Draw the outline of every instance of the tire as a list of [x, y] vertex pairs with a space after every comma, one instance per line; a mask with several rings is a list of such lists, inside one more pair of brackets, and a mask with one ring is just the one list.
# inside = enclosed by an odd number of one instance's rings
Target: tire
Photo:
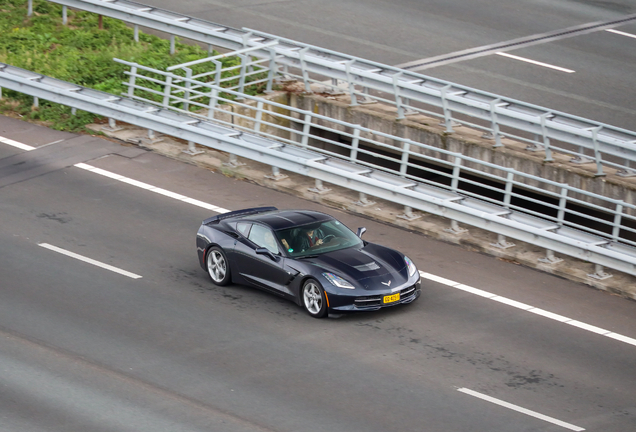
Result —
[[308, 279], [303, 285], [301, 292], [301, 301], [304, 308], [311, 317], [318, 318], [323, 318], [327, 316], [328, 312], [326, 297], [323, 289], [319, 282], [314, 279]]
[[217, 246], [209, 248], [206, 255], [206, 267], [211, 280], [216, 286], [226, 286], [230, 281], [230, 270], [226, 256], [223, 250]]

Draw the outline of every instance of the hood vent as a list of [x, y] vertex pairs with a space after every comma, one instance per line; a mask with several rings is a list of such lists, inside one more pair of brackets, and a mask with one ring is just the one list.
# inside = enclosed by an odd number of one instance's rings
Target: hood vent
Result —
[[375, 262], [373, 261], [367, 264], [356, 266], [352, 266], [357, 270], [358, 270], [362, 272], [366, 271], [370, 271], [379, 269], [381, 267]]

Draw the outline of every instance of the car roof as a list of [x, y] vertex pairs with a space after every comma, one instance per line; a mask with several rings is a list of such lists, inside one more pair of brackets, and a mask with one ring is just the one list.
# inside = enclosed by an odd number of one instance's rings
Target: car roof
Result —
[[318, 222], [322, 222], [335, 219], [331, 216], [320, 212], [305, 210], [277, 210], [267, 212], [237, 217], [236, 219], [240, 219], [242, 221], [249, 221], [260, 222], [269, 226], [273, 229], [276, 230], [286, 229]]

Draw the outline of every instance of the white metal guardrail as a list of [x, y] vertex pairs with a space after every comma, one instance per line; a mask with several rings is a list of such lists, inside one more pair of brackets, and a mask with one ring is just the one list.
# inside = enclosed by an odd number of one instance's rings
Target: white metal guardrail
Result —
[[[612, 241], [612, 237], [585, 233], [570, 227], [560, 226], [552, 221], [522, 213], [459, 193], [394, 175], [355, 163], [319, 153], [313, 149], [299, 147], [241, 131], [230, 127], [150, 104], [101, 92], [0, 63], [0, 86], [46, 100], [97, 114], [193, 142], [337, 185], [341, 185], [363, 193], [509, 237], [542, 247], [549, 251], [548, 259], [554, 251], [636, 276], [636, 247]], [[617, 237], [625, 227], [619, 223], [626, 216], [616, 211], [614, 220]], [[508, 171], [509, 184], [513, 185], [514, 171]], [[457, 174], [453, 179], [460, 181]]]
[[[213, 119], [232, 128], [260, 135], [288, 144], [308, 148], [320, 153], [389, 173], [404, 179], [412, 185], [423, 183], [475, 198], [509, 210], [519, 211], [551, 221], [560, 227], [570, 227], [602, 236], [611, 236], [611, 241], [636, 246], [636, 206], [563, 184], [432, 146], [289, 106], [221, 87], [216, 83], [198, 81], [197, 77], [186, 78], [173, 74], [180, 69], [187, 73], [193, 62], [171, 67], [172, 73], [121, 60], [114, 60], [129, 67], [126, 95], [131, 98], [204, 119]], [[229, 120], [223, 120], [227, 113], [220, 104], [231, 102], [243, 110], [235, 110]], [[215, 75], [220, 76], [223, 69], [216, 69]], [[533, 197], [532, 192], [545, 198]], [[191, 112], [192, 106], [200, 110]], [[149, 99], [153, 95], [161, 97]]]
[[[360, 98], [367, 98], [372, 91], [374, 99], [395, 105], [398, 120], [412, 112], [440, 118], [450, 134], [456, 125], [464, 125], [484, 131], [485, 136], [493, 138], [495, 147], [503, 146], [502, 137], [527, 143], [530, 150], [544, 152], [546, 161], [553, 161], [553, 151], [571, 155], [573, 163], [596, 163], [597, 175], [606, 175], [604, 168], [614, 168], [618, 175], [627, 176], [636, 175], [632, 167], [636, 159], [636, 133], [631, 131], [489, 93], [408, 71], [249, 29], [236, 29], [165, 10], [125, 0], [49, 0], [59, 4], [108, 16], [134, 24], [136, 29], [141, 25], [182, 37], [232, 50], [254, 48], [249, 55], [269, 60], [270, 70], [277, 72], [282, 67], [283, 73], [301, 79], [309, 92], [311, 82], [331, 81], [334, 89], [339, 81], [345, 82], [353, 105], [357, 105]], [[292, 69], [301, 71], [293, 74]]]

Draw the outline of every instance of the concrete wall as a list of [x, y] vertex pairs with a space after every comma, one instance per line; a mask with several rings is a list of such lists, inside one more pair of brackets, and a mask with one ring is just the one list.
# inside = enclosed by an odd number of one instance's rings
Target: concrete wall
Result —
[[[396, 120], [395, 110], [391, 107], [375, 104], [350, 107], [348, 95], [338, 97], [316, 94], [306, 94], [290, 92], [288, 101], [291, 106], [350, 123], [358, 124], [377, 131], [406, 138], [488, 162], [561, 183], [632, 204], [636, 203], [636, 178], [617, 177], [615, 170], [606, 168], [607, 176], [596, 177], [596, 164], [586, 164], [580, 165], [570, 162], [570, 156], [562, 154], [554, 154], [554, 162], [544, 162], [545, 155], [541, 152], [533, 152], [526, 150], [526, 144], [506, 139], [502, 140], [504, 147], [493, 148], [494, 141], [482, 138], [481, 132], [464, 127], [456, 127], [454, 133], [448, 135], [438, 120], [419, 115], [409, 116], [403, 120]], [[481, 165], [472, 166], [481, 171], [501, 175], [501, 170], [490, 169]], [[396, 143], [375, 135], [374, 139], [396, 147]], [[532, 186], [543, 188], [543, 184], [518, 178], [517, 181], [523, 181]], [[428, 155], [443, 159], [447, 157], [437, 152], [427, 152]], [[573, 196], [587, 202], [594, 202], [586, 196]], [[345, 128], [332, 124], [330, 126], [346, 132]], [[559, 187], [553, 187], [552, 192], [560, 193]], [[604, 205], [600, 201], [594, 204]]]
[[[396, 120], [396, 111], [391, 107], [379, 104], [373, 104], [350, 107], [348, 95], [334, 96], [315, 94], [305, 94], [292, 88], [268, 95], [272, 101], [311, 112], [394, 136], [398, 136], [501, 166], [510, 168], [539, 177], [632, 204], [636, 203], [636, 177], [619, 177], [613, 169], [606, 168], [607, 176], [596, 176], [596, 164], [577, 164], [570, 162], [571, 157], [564, 154], [553, 153], [554, 162], [546, 162], [544, 152], [527, 151], [526, 144], [506, 139], [502, 139], [503, 147], [493, 147], [495, 141], [483, 138], [481, 132], [465, 127], [456, 127], [454, 133], [448, 134], [438, 120], [419, 115], [410, 116], [402, 120]], [[262, 120], [274, 124], [270, 126], [261, 125], [260, 131], [292, 142], [299, 142], [301, 137], [289, 130], [302, 130], [302, 119], [296, 114], [282, 108], [269, 105], [265, 109], [273, 114], [263, 116]], [[228, 118], [224, 120], [253, 131], [255, 111], [246, 107], [233, 105], [228, 107]], [[363, 145], [365, 139], [372, 139], [395, 149], [394, 157], [399, 163], [401, 143], [375, 134], [362, 133], [360, 137]], [[328, 150], [336, 154], [348, 156], [350, 150], [312, 138], [308, 145]], [[450, 157], [441, 153], [411, 146], [411, 151], [447, 161]], [[465, 164], [481, 172], [501, 176], [506, 176], [501, 170], [477, 164]], [[352, 129], [327, 120], [323, 120], [316, 123], [351, 135]], [[606, 207], [606, 202], [594, 199], [582, 194], [569, 194], [572, 198]], [[516, 181], [538, 188], [545, 188], [545, 184], [518, 176]], [[551, 186], [549, 191], [557, 194], [561, 192], [559, 186]], [[282, 118], [281, 116], [294, 117], [297, 121]], [[333, 140], [337, 140], [337, 136], [328, 136]], [[249, 118], [240, 118], [237, 113]], [[314, 133], [320, 129], [314, 128]]]

